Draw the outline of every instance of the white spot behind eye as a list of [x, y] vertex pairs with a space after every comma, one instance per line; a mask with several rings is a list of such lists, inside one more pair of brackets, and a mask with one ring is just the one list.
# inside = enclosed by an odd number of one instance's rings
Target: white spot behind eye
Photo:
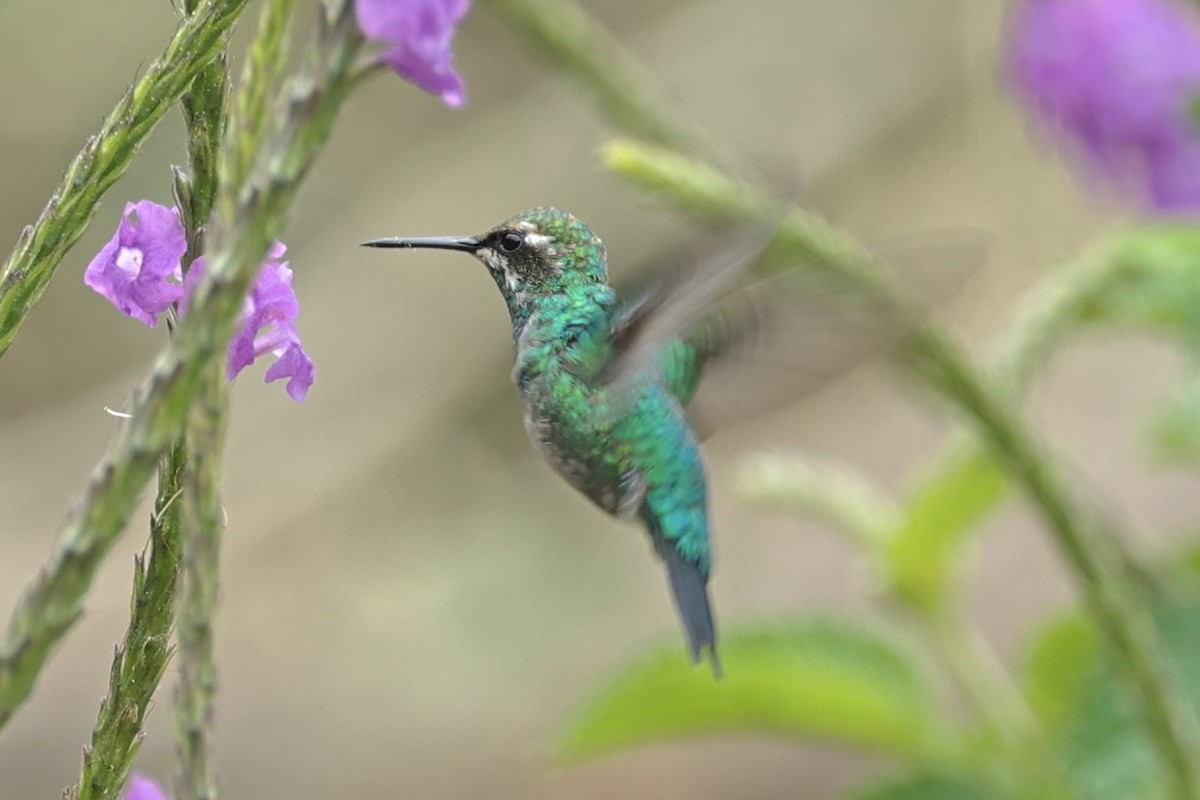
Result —
[[553, 237], [543, 234], [533, 232], [526, 234], [525, 239], [526, 243], [536, 248], [540, 248], [548, 244], [553, 241]]

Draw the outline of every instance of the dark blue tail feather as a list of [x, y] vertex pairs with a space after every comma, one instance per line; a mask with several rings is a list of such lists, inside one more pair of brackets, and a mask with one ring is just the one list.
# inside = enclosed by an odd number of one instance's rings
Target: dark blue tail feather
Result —
[[659, 554], [666, 565], [675, 604], [687, 636], [692, 662], [697, 665], [705, 655], [710, 663], [715, 677], [719, 679], [722, 673], [716, 649], [716, 633], [707, 590], [708, 577], [703, 573], [698, 565], [688, 560], [664, 537], [656, 535], [654, 539]]

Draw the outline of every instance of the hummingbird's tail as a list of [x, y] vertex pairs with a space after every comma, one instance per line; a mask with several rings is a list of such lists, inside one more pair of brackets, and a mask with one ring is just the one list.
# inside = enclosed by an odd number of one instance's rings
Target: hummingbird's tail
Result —
[[687, 636], [692, 662], [697, 665], [706, 655], [715, 677], [720, 679], [722, 672], [716, 649], [716, 634], [707, 587], [708, 578], [697, 564], [686, 559], [671, 542], [661, 535], [654, 535], [657, 550], [666, 565], [675, 604]]

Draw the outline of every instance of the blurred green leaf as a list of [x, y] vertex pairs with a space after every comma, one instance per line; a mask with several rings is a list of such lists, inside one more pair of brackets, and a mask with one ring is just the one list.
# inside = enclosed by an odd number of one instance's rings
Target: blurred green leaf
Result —
[[1148, 431], [1149, 438], [1159, 452], [1171, 461], [1183, 461], [1200, 462], [1200, 380], [1193, 379], [1173, 401], [1154, 418]]
[[1174, 551], [1163, 567], [1170, 572], [1181, 570], [1188, 579], [1193, 580], [1200, 578], [1200, 540], [1193, 533], [1190, 538]]
[[[1047, 723], [1047, 731], [1054, 736], [1066, 766], [1073, 797], [1077, 800], [1157, 800], [1168, 796], [1158, 756], [1124, 681], [1117, 675], [1095, 632], [1080, 616], [1070, 615], [1052, 622], [1038, 637], [1031, 652], [1026, 679], [1031, 703]], [[1177, 596], [1155, 602], [1155, 621], [1174, 668], [1183, 699], [1194, 709], [1200, 709], [1200, 598]]]
[[886, 542], [885, 567], [888, 579], [896, 593], [915, 605], [926, 608], [935, 608], [941, 603], [953, 569], [957, 550], [966, 537], [1007, 494], [1008, 483], [1002, 470], [987, 451], [975, 446], [969, 446], [964, 450], [959, 450], [939, 469], [910, 495], [900, 525]]
[[1077, 718], [1082, 700], [1085, 681], [1096, 668], [1100, 638], [1093, 625], [1081, 614], [1072, 612], [1055, 617], [1041, 625], [1028, 651], [1024, 668], [1023, 682], [1028, 701], [1048, 734], [1057, 740], [1068, 724]]
[[557, 742], [560, 755], [571, 760], [640, 744], [735, 732], [753, 732], [791, 737], [815, 737], [843, 744], [875, 749], [905, 757], [931, 757], [943, 751], [950, 734], [922, 674], [909, 655], [891, 639], [871, 630], [831, 621], [805, 621], [730, 633], [720, 645], [726, 675], [718, 682], [707, 670], [691, 668], [677, 643], [654, 650], [597, 693], [571, 721]]
[[922, 772], [894, 781], [883, 783], [849, 795], [854, 800], [1006, 800], [1009, 796], [985, 784], [975, 782], [965, 777]]

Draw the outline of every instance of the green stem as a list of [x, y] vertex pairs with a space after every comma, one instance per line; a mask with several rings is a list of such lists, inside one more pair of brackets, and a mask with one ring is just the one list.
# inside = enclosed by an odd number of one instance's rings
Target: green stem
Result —
[[206, 276], [192, 296], [190, 311], [158, 359], [149, 379], [136, 391], [131, 416], [94, 472], [82, 500], [69, 517], [52, 556], [23, 595], [0, 644], [0, 726], [28, 696], [39, 671], [52, 649], [80, 614], [80, 603], [100, 562], [125, 525], [138, 496], [152, 474], [157, 457], [173, 440], [182, 428], [210, 364], [220, 358], [232, 337], [245, 295], [270, 244], [281, 233], [296, 191], [328, 138], [339, 107], [365, 72], [355, 69], [354, 57], [361, 44], [351, 10], [339, 3], [319, 27], [316, 60], [298, 81], [283, 114], [284, 125], [280, 137], [262, 151], [264, 167], [255, 181], [228, 190], [225, 204], [218, 201], [214, 230], [210, 230]]
[[[61, 260], [86, 229], [104, 193], [124, 173], [142, 143], [168, 109], [181, 97], [193, 80], [223, 49], [225, 38], [247, 0], [202, 0], [194, 14], [183, 21], [166, 50], [151, 64], [142, 78], [122, 97], [97, 134], [89, 138], [70, 166], [36, 222], [23, 230], [12, 253], [0, 271], [0, 357], [10, 348], [24, 319], [45, 290]], [[4, 718], [4, 706], [0, 701], [0, 723]]]
[[278, 122], [272, 104], [278, 101], [280, 80], [287, 62], [287, 41], [296, 0], [271, 0], [263, 5], [255, 38], [248, 53], [232, 115], [232, 129], [238, 137], [237, 146], [224, 148], [221, 173], [228, 185], [239, 186], [246, 180], [261, 146]]
[[223, 454], [227, 400], [221, 360], [214, 360], [203, 380], [203, 390], [188, 422], [189, 460], [184, 502], [187, 523], [182, 544], [183, 564], [180, 589], [178, 638], [180, 654], [179, 682], [175, 694], [176, 742], [180, 772], [175, 787], [176, 800], [213, 800], [217, 796], [213, 748], [213, 729], [217, 683], [212, 626], [218, 598], [220, 544], [224, 521], [219, 496], [220, 467]]
[[923, 608], [909, 607], [912, 613], [929, 638], [942, 661], [983, 724], [992, 734], [1004, 754], [1000, 759], [989, 745], [984, 755], [988, 767], [999, 767], [997, 778], [1015, 791], [1016, 796], [1034, 798], [1060, 798], [1065, 796], [1065, 779], [1049, 748], [1038, 722], [1024, 697], [985, 640], [953, 610], [931, 612]]
[[[1098, 618], [1128, 679], [1136, 687], [1143, 716], [1152, 732], [1178, 797], [1200, 800], [1200, 744], [1195, 718], [1182, 707], [1168, 673], [1165, 657], [1144, 601], [1137, 593], [1126, 570], [1120, 542], [1102, 528], [1097, 512], [1069, 491], [1051, 457], [1003, 400], [1007, 395], [974, 370], [966, 356], [951, 340], [928, 324], [913, 332], [908, 345], [919, 375], [974, 420], [982, 436], [1025, 489], [1080, 580], [1088, 604]], [[517, 7], [523, 13], [505, 13], [509, 23], [596, 94], [603, 109], [612, 111], [613, 121], [635, 133], [650, 130], [656, 140], [686, 151], [694, 144], [691, 136], [675, 134], [679, 124], [660, 111], [665, 104], [643, 92], [633, 56], [595, 22], [586, 24], [587, 36], [550, 36], [558, 19], [585, 18], [584, 12], [566, 0], [492, 0], [492, 6], [503, 11]], [[800, 262], [809, 261], [874, 289], [881, 288], [875, 265], [860, 245], [816, 215], [792, 208], [777, 237]], [[733, 219], [742, 220], [761, 203], [746, 202], [747, 192], [761, 195], [736, 178], [721, 175], [713, 166], [693, 161], [694, 169], [684, 170], [683, 185], [668, 189], [669, 199], [687, 207], [694, 199], [690, 177], [695, 174], [732, 188], [733, 203], [725, 208]], [[672, 177], [650, 162], [648, 187], [661, 192]], [[678, 160], [679, 156], [647, 147], [648, 162]], [[714, 213], [720, 214], [723, 191], [702, 195]], [[637, 109], [633, 122], [623, 108]], [[763, 195], [761, 205], [771, 206], [770, 198]], [[577, 21], [571, 29], [585, 30]]]
[[1076, 328], [1092, 306], [1109, 291], [1126, 269], [1125, 259], [1112, 243], [1104, 242], [1057, 269], [1027, 293], [1028, 299], [1011, 326], [1012, 334], [1003, 345], [996, 362], [996, 377], [1013, 397], [1024, 393], [1031, 381], [1068, 332]]
[[[175, 794], [177, 798], [216, 798], [216, 788], [212, 741], [216, 686], [212, 625], [219, 580], [219, 549], [222, 527], [219, 493], [220, 461], [223, 452], [227, 393], [223, 376], [223, 359], [215, 358], [201, 379], [201, 390], [187, 422], [188, 459], [183, 505], [186, 513], [181, 546], [182, 570], [179, 591], [179, 680], [175, 695], [175, 722], [180, 771]], [[204, 251], [205, 229], [217, 196], [221, 146], [227, 129], [229, 82], [225, 56], [215, 59], [196, 79], [181, 104], [188, 132], [189, 182], [177, 185], [176, 193], [187, 233], [189, 263]], [[185, 11], [195, 13], [195, 0], [188, 0]]]
[[169, 637], [174, 620], [174, 595], [178, 571], [183, 488], [187, 449], [181, 437], [163, 454], [159, 467], [159, 483], [151, 525], [150, 556], [135, 559], [134, 584], [130, 624], [113, 661], [108, 692], [102, 703], [89, 748], [85, 752], [81, 775], [77, 786], [67, 795], [74, 800], [105, 800], [118, 797], [139, 748], [147, 709], [171, 656]]

